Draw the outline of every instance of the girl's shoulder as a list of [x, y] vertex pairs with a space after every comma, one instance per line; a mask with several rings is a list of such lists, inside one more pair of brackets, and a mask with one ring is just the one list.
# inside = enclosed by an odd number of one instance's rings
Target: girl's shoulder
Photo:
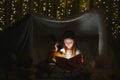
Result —
[[76, 51], [76, 55], [81, 54], [80, 50], [77, 49]]
[[60, 48], [60, 52], [65, 53], [65, 49], [63, 47], [61, 50]]

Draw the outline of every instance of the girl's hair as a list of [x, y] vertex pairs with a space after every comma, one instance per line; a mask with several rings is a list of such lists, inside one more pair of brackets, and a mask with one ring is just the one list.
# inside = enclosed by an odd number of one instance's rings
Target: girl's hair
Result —
[[74, 40], [74, 42], [73, 46], [71, 50], [72, 50], [72, 55], [75, 55], [76, 53], [76, 40], [75, 33], [72, 31], [65, 31], [63, 34], [63, 47], [65, 50], [66, 52], [67, 49], [64, 43], [64, 39], [69, 38]]
[[70, 38], [75, 40], [75, 33], [72, 31], [65, 31], [63, 34], [63, 40], [67, 38]]

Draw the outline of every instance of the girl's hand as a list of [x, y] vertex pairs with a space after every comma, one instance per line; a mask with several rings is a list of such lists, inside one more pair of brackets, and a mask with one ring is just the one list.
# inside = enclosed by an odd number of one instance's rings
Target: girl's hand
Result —
[[58, 51], [58, 47], [59, 43], [57, 43], [59, 42], [55, 43], [54, 48], [55, 46], [55, 51], [57, 52]]

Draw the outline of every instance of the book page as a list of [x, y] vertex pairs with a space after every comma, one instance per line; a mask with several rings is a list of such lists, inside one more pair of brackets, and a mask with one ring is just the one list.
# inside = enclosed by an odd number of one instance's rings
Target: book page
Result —
[[81, 54], [79, 54], [69, 59], [61, 57], [56, 57], [56, 61], [57, 65], [63, 68], [66, 68], [71, 69], [76, 67], [80, 67], [81, 65]]

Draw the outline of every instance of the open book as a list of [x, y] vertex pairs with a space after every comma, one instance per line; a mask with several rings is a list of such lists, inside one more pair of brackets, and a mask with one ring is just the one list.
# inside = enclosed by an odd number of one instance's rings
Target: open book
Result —
[[61, 67], [64, 68], [69, 69], [73, 69], [77, 67], [80, 67], [84, 65], [81, 61], [82, 57], [81, 54], [79, 54], [69, 59], [67, 59], [62, 57], [58, 57], [58, 56], [54, 59], [56, 59], [56, 64]]

